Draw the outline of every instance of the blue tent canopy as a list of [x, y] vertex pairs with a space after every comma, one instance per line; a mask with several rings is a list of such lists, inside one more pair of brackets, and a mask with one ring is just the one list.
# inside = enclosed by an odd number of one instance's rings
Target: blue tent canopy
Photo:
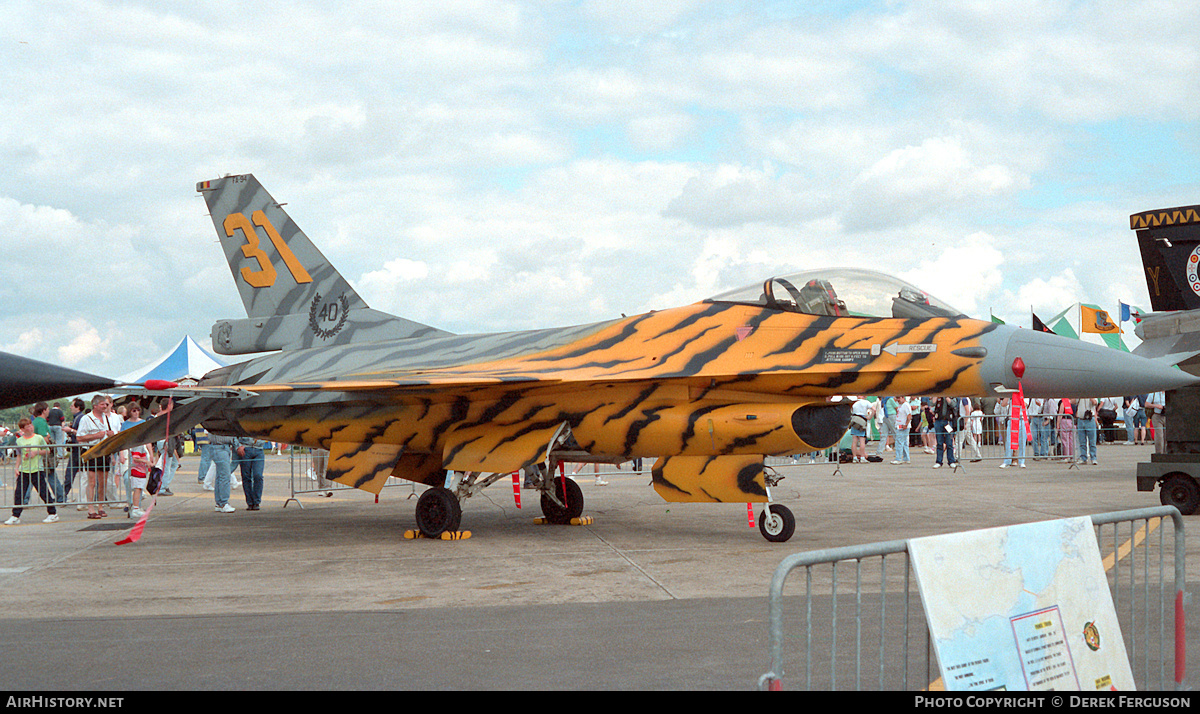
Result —
[[139, 383], [149, 379], [159, 379], [171, 381], [179, 381], [183, 379], [197, 380], [208, 372], [224, 365], [189, 336], [185, 336], [180, 342], [161, 357], [153, 362], [122, 377], [120, 382]]

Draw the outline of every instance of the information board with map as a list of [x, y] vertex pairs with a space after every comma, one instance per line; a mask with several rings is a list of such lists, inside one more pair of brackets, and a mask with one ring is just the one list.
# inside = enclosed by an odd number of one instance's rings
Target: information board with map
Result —
[[946, 690], [1133, 690], [1134, 682], [1090, 517], [1082, 517], [911, 539], [909, 549]]

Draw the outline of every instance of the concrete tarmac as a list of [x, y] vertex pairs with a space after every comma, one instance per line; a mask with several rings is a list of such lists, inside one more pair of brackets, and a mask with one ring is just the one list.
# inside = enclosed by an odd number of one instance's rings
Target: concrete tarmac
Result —
[[[232, 491], [233, 514], [215, 513], [213, 497], [196, 483], [197, 458], [187, 457], [172, 486], [176, 495], [159, 499], [138, 544], [114, 546], [133, 523], [114, 508], [99, 522], [67, 505], [58, 524], [42, 524], [43, 508], [27, 508], [21, 525], [0, 528], [0, 647], [10, 658], [0, 681], [5, 690], [115, 690], [485, 689], [746, 690], [769, 668], [766, 594], [779, 561], [794, 552], [1153, 506], [1159, 495], [1135, 491], [1134, 468], [1153, 447], [1104, 444], [1098, 464], [1069, 468], [1061, 462], [1027, 460], [1028, 468], [999, 469], [995, 460], [933, 470], [933, 457], [914, 449], [912, 465], [864, 464], [786, 466], [775, 497], [797, 515], [796, 535], [786, 544], [769, 544], [748, 524], [745, 504], [668, 504], [649, 487], [649, 474], [610, 473], [607, 486], [594, 485], [590, 465], [577, 474], [593, 524], [585, 526], [538, 526], [537, 492], [525, 489], [518, 509], [508, 479], [464, 502], [463, 525], [474, 537], [456, 542], [403, 539], [404, 530], [415, 528], [413, 487], [388, 487], [378, 499], [356, 490], [302, 494], [289, 504], [288, 458], [268, 456], [267, 492], [261, 512], [246, 511], [240, 488]], [[1195, 579], [1197, 538], [1188, 543], [1189, 579]], [[1199, 655], [1193, 636], [1190, 662]]]

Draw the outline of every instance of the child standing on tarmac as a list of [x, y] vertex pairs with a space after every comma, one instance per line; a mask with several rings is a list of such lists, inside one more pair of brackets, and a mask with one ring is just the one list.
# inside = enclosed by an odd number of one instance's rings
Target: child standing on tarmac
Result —
[[48, 517], [42, 522], [53, 523], [59, 520], [57, 513], [53, 491], [48, 485], [43, 460], [49, 453], [46, 440], [42, 435], [36, 433], [31, 419], [25, 417], [20, 419], [18, 426], [21, 436], [16, 439], [16, 445], [26, 448], [21, 449], [18, 476], [14, 490], [14, 507], [10, 518], [5, 521], [3, 525], [19, 525], [26, 494], [30, 487], [36, 487], [39, 496], [48, 506]]

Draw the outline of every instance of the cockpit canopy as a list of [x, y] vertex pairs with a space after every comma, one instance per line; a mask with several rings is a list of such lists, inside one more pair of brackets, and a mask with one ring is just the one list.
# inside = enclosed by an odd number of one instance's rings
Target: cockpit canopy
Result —
[[802, 272], [768, 279], [764, 282], [725, 292], [710, 298], [704, 302], [728, 302], [758, 305], [781, 310], [815, 315], [906, 318], [953, 317], [963, 313], [910, 284], [887, 274], [869, 270], [848, 268], [833, 268]]

